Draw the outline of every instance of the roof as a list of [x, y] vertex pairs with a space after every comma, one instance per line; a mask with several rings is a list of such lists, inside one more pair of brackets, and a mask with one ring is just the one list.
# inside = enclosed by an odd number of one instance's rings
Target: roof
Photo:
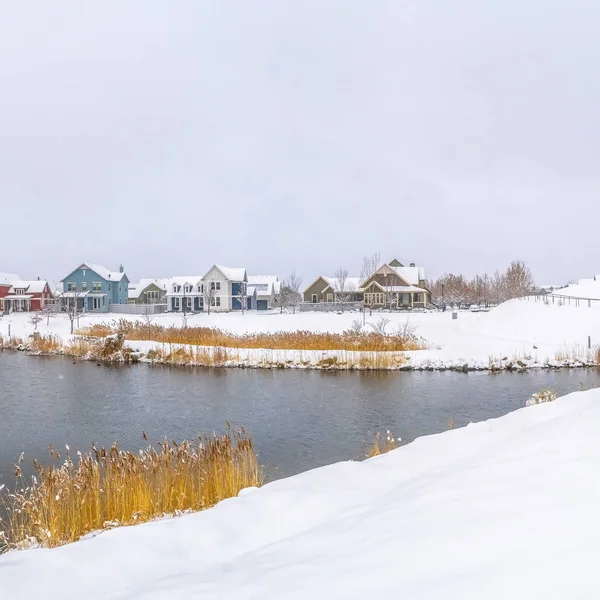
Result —
[[[392, 267], [393, 270], [409, 284], [414, 285], [419, 285], [421, 267], [414, 267]], [[424, 275], [424, 269], [423, 272]]]
[[138, 283], [129, 285], [129, 290], [128, 297], [132, 299], [139, 298], [142, 292], [151, 285], [154, 285], [160, 288], [161, 290], [166, 291], [170, 280], [169, 278], [142, 278]]
[[234, 282], [243, 281], [246, 279], [246, 268], [238, 268], [226, 267], [221, 265], [215, 264], [214, 267], [221, 271], [226, 278], [230, 281], [236, 281]]
[[8, 285], [12, 285], [12, 283], [16, 281], [20, 281], [21, 278], [17, 275], [12, 273], [8, 273], [0, 272], [0, 285], [6, 286]]
[[246, 288], [246, 296], [249, 297], [253, 297], [256, 293], [257, 292], [256, 285], [248, 285]]
[[15, 289], [26, 289], [27, 293], [32, 294], [41, 294], [47, 286], [47, 281], [45, 280], [24, 281], [20, 280], [12, 281], [12, 286], [10, 290], [9, 289], [9, 294], [15, 294]]
[[81, 265], [69, 273], [62, 281], [66, 279], [78, 269], [82, 268], [87, 268], [93, 271], [97, 274], [103, 279], [107, 281], [121, 281], [127, 275], [123, 272], [117, 271], [111, 271], [102, 265], [91, 263], [82, 263]]
[[[344, 290], [346, 292], [360, 291], [361, 277], [347, 277], [345, 281]], [[342, 284], [338, 278], [332, 277], [328, 277], [324, 276], [323, 279], [325, 279], [331, 288], [335, 291], [341, 291]]]
[[190, 276], [178, 276], [170, 278], [166, 280], [166, 290], [168, 295], [173, 294], [173, 286], [181, 286], [182, 288], [187, 285], [188, 286], [196, 287], [201, 284], [203, 279], [202, 276], [196, 275]]
[[279, 281], [278, 276], [274, 275], [248, 275], [247, 279], [248, 284], [255, 284], [274, 283]]

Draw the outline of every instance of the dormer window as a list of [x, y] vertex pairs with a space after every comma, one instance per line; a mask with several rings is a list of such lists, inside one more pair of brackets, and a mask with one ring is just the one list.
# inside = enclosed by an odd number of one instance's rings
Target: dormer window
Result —
[[16, 295], [23, 295], [25, 293], [25, 289], [23, 288], [16, 288], [15, 291]]
[[200, 283], [197, 287], [198, 293], [203, 293], [203, 285], [201, 284]]
[[190, 285], [186, 285], [184, 288], [184, 293], [186, 293], [187, 294], [192, 292], [192, 286]]

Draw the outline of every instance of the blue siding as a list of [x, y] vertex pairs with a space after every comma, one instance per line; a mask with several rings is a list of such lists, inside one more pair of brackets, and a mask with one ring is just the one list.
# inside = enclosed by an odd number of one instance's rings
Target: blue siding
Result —
[[[91, 269], [85, 266], [81, 266], [66, 277], [63, 281], [63, 292], [73, 291], [71, 286], [75, 286], [76, 291], [81, 292], [87, 292], [95, 294], [101, 294], [104, 296], [98, 296], [96, 301], [100, 304], [99, 308], [94, 309], [94, 297], [87, 297], [80, 299], [86, 310], [90, 311], [95, 310], [101, 312], [108, 312], [110, 309], [110, 304], [127, 304], [128, 300], [128, 289], [129, 281], [126, 275], [119, 281], [110, 281], [105, 279]], [[93, 284], [97, 284], [95, 288]]]

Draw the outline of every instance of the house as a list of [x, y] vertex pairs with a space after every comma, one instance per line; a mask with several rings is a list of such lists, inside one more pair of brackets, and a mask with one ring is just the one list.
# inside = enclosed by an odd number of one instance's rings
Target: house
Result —
[[20, 280], [14, 281], [8, 291], [0, 301], [2, 305], [0, 308], [5, 312], [33, 312], [42, 310], [48, 301], [54, 300], [54, 296], [47, 281], [38, 279], [33, 281], [24, 281]]
[[360, 287], [361, 281], [359, 277], [347, 277], [344, 281], [334, 277], [324, 276], [320, 276], [303, 291], [303, 299], [305, 303], [313, 303], [313, 304], [325, 302], [330, 303], [344, 301], [342, 302], [354, 303], [363, 301], [363, 292]]
[[195, 276], [182, 276], [170, 278], [166, 283], [166, 295], [167, 311], [188, 313], [204, 311], [204, 290], [201, 276]]
[[15, 282], [21, 279], [17, 274], [0, 272], [0, 311], [4, 310], [3, 309], [3, 304], [2, 300], [9, 292], [14, 282]]
[[210, 286], [207, 290], [206, 296], [210, 297], [211, 307], [211, 311], [221, 312], [242, 310], [242, 301], [244, 304], [244, 310], [247, 306], [247, 288], [248, 278], [245, 268], [237, 268], [227, 267], [220, 265], [215, 265], [203, 276], [203, 282], [205, 286]]
[[91, 312], [109, 312], [112, 304], [128, 304], [128, 298], [129, 280], [122, 266], [116, 271], [111, 271], [104, 266], [91, 263], [83, 263], [61, 281], [63, 288], [61, 295], [62, 300], [71, 303], [75, 303], [78, 309]]
[[408, 267], [404, 266], [395, 258], [391, 263], [382, 265], [368, 278], [362, 283], [361, 288], [364, 293], [364, 305], [371, 307], [410, 308], [425, 307], [431, 303], [431, 293], [426, 287], [424, 269], [412, 263]]
[[[248, 309], [267, 310], [274, 308], [277, 303], [277, 299], [280, 292], [280, 283], [277, 275], [256, 275], [247, 277], [247, 295], [249, 300]], [[256, 301], [251, 301], [255, 291], [256, 293]]]
[[167, 290], [170, 279], [166, 278], [143, 278], [136, 284], [129, 284], [128, 291], [128, 304], [167, 304]]

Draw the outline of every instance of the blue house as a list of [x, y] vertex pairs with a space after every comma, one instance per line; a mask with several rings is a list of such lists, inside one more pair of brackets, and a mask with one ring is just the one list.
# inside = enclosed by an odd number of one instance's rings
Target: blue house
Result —
[[105, 266], [89, 263], [84, 263], [62, 280], [63, 290], [62, 298], [71, 303], [76, 303], [77, 308], [90, 312], [109, 312], [112, 304], [128, 304], [128, 294], [129, 280], [122, 266], [116, 271], [110, 271]]

